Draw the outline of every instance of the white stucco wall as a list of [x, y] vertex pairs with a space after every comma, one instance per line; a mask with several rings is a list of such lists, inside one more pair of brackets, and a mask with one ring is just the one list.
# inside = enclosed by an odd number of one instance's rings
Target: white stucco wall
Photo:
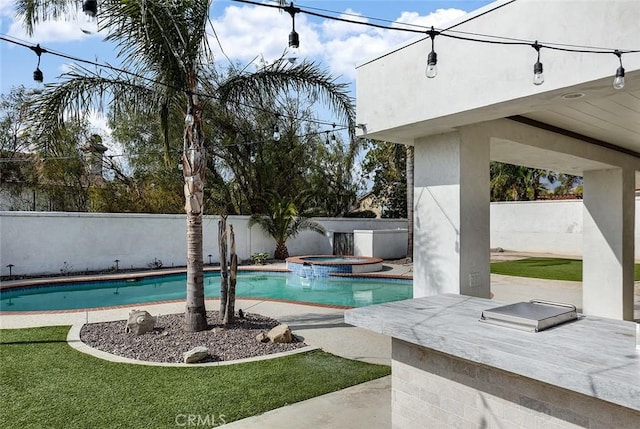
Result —
[[[0, 212], [0, 266], [2, 275], [8, 275], [7, 264], [14, 264], [13, 274], [58, 273], [66, 261], [73, 271], [106, 269], [114, 265], [114, 260], [119, 258], [121, 268], [144, 267], [156, 258], [161, 259], [165, 267], [185, 265], [186, 250], [185, 215], [55, 213], [47, 212]], [[583, 204], [581, 200], [491, 203], [491, 248], [501, 247], [508, 250], [551, 253], [581, 257], [583, 243], [582, 234]], [[405, 220], [317, 218], [328, 232], [325, 236], [305, 231], [287, 244], [291, 255], [314, 254], [331, 254], [333, 247], [333, 232], [352, 232], [356, 230], [383, 230], [406, 228]], [[248, 259], [253, 252], [274, 252], [274, 243], [258, 226], [248, 229], [248, 216], [232, 216], [227, 222], [235, 227], [237, 252], [241, 259]], [[203, 225], [205, 263], [211, 253], [213, 262], [218, 262], [217, 233], [217, 216], [206, 216]], [[636, 198], [635, 233], [635, 258], [640, 261], [640, 198]]]
[[[120, 268], [144, 268], [156, 258], [162, 261], [164, 267], [186, 265], [186, 221], [184, 215], [69, 213], [45, 212], [0, 212], [0, 271], [2, 275], [10, 274], [7, 265], [14, 264], [13, 274], [29, 274], [58, 273], [66, 264], [71, 271], [104, 270], [116, 265], [114, 261], [118, 258]], [[355, 229], [385, 229], [406, 228], [406, 220], [319, 218], [317, 221], [327, 229], [327, 234], [321, 235], [311, 232], [304, 232], [287, 243], [290, 255], [315, 254], [331, 254], [333, 247], [333, 232], [351, 232]], [[255, 252], [268, 252], [272, 255], [276, 244], [257, 226], [248, 229], [249, 216], [230, 216], [227, 223], [233, 225], [236, 236], [236, 250], [240, 259], [247, 259]], [[204, 244], [203, 248], [204, 262], [208, 262], [210, 253], [212, 262], [217, 262], [219, 258], [217, 239], [218, 233], [216, 216], [205, 216], [203, 223]]]
[[385, 230], [354, 230], [354, 256], [364, 256], [381, 258], [386, 259], [398, 259], [406, 256], [407, 252], [408, 231], [405, 227], [404, 229]]
[[[563, 255], [578, 256], [583, 255], [583, 200], [564, 200], [560, 201], [510, 202], [491, 203], [491, 247], [528, 252], [545, 252]], [[635, 260], [640, 259], [640, 197], [635, 199]]]

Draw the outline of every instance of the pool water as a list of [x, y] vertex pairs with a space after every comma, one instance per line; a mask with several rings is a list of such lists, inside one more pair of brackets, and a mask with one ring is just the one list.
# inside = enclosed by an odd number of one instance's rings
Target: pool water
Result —
[[[185, 274], [140, 279], [136, 281], [118, 281], [83, 283], [73, 283], [0, 291], [0, 311], [43, 311], [93, 308], [186, 299]], [[244, 297], [287, 300], [299, 302], [357, 307], [412, 298], [413, 289], [411, 280], [406, 280], [342, 277], [314, 278], [301, 278], [291, 273], [238, 272], [236, 294], [239, 299]], [[205, 298], [218, 298], [220, 290], [220, 273], [205, 273]]]

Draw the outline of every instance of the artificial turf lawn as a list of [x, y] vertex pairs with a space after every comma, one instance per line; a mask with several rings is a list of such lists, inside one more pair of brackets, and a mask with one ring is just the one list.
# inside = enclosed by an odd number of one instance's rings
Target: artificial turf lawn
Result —
[[188, 416], [194, 416], [192, 422], [207, 422], [209, 427], [263, 413], [270, 410], [390, 374], [390, 367], [345, 359], [320, 351], [314, 351], [268, 360], [227, 366], [183, 368], [179, 367], [158, 367], [108, 362], [79, 352], [66, 344], [67, 326], [0, 330], [0, 427], [39, 428], [174, 428], [188, 423]]
[[[491, 273], [513, 276], [538, 278], [556, 280], [582, 281], [582, 260], [558, 258], [543, 258], [535, 257], [512, 261], [497, 262], [491, 263]], [[640, 281], [640, 264], [635, 264], [635, 281]]]

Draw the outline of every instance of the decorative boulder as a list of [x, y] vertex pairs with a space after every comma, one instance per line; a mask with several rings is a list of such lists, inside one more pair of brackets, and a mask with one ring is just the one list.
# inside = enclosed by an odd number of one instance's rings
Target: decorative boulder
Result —
[[201, 361], [207, 357], [209, 353], [208, 348], [203, 346], [198, 346], [188, 351], [183, 353], [183, 359], [184, 363], [196, 363]]
[[265, 343], [270, 341], [269, 337], [263, 332], [256, 336], [256, 340], [260, 342]]
[[147, 311], [139, 310], [132, 310], [129, 314], [128, 320], [125, 328], [125, 332], [130, 333], [130, 332], [136, 335], [141, 335], [145, 333], [153, 331], [155, 325], [156, 319], [152, 316]]
[[293, 339], [291, 331], [287, 324], [282, 324], [275, 327], [268, 332], [267, 336], [271, 342], [276, 343], [291, 343]]

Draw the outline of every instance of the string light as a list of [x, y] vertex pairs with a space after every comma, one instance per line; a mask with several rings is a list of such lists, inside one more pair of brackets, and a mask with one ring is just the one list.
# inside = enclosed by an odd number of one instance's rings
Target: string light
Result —
[[37, 66], [33, 73], [33, 80], [38, 84], [34, 92], [38, 93], [42, 92], [43, 77], [43, 73], [39, 67], [41, 59], [41, 54], [47, 52], [45, 49], [41, 48], [39, 44], [34, 47], [30, 47], [36, 54], [38, 58]]
[[432, 78], [436, 77], [437, 73], [437, 54], [434, 49], [434, 40], [436, 35], [440, 34], [440, 32], [434, 30], [433, 25], [427, 33], [431, 40], [431, 51], [428, 55], [427, 64], [425, 73], [427, 78]]
[[543, 66], [540, 60], [540, 50], [542, 46], [536, 40], [534, 44], [530, 45], [537, 51], [537, 60], [533, 68], [534, 72], [533, 83], [538, 86], [544, 83]]
[[95, 17], [97, 14], [97, 0], [83, 0], [82, 5], [82, 9], [85, 14], [91, 17]]
[[187, 113], [184, 120], [185, 121], [185, 125], [189, 127], [193, 126], [193, 125], [195, 121], [193, 113], [193, 109], [190, 105], [187, 110]]
[[292, 19], [292, 30], [289, 36], [289, 55], [288, 59], [290, 63], [294, 64], [298, 60], [299, 54], [299, 36], [295, 29], [295, 15], [300, 12], [300, 9], [294, 6], [293, 1], [289, 5], [283, 8], [285, 11], [289, 13]]
[[625, 84], [625, 70], [623, 66], [622, 65], [622, 52], [618, 50], [615, 50], [614, 54], [618, 57], [620, 65], [616, 71], [615, 78], [614, 77], [613, 87], [618, 90], [623, 88]]
[[276, 122], [273, 129], [273, 135], [272, 137], [273, 141], [278, 142], [280, 141], [281, 137], [281, 136], [278, 123], [280, 115], [276, 113]]
[[82, 14], [78, 14], [79, 25], [82, 32], [86, 34], [93, 34], [98, 31], [97, 14], [98, 3], [97, 0], [82, 0]]
[[336, 142], [336, 138], [335, 131], [336, 125], [334, 122], [333, 126], [332, 124], [333, 130], [331, 134], [331, 143], [335, 144]]
[[[437, 55], [434, 49], [434, 39], [436, 35], [444, 37], [467, 41], [491, 44], [531, 46], [537, 51], [537, 60], [534, 66], [534, 85], [541, 85], [544, 81], [543, 67], [540, 58], [540, 49], [544, 48], [566, 52], [597, 54], [608, 54], [613, 53], [619, 56], [631, 53], [640, 53], [640, 49], [620, 51], [607, 48], [575, 47], [577, 46], [557, 43], [540, 44], [537, 40], [535, 42], [499, 36], [451, 30], [454, 26], [441, 30], [436, 30], [432, 27], [426, 31], [418, 29], [416, 25], [411, 25], [417, 28], [409, 28], [398, 25], [408, 25], [404, 23], [387, 21], [391, 22], [393, 26], [377, 24], [361, 20], [362, 16], [358, 15], [358, 21], [342, 17], [352, 15], [335, 11], [326, 11], [340, 16], [331, 16], [303, 9], [298, 7], [296, 13], [302, 13], [321, 18], [392, 31], [400, 31], [414, 33], [425, 34], [432, 40], [432, 49], [427, 60], [427, 68], [425, 72], [430, 78], [437, 76]], [[621, 64], [615, 74], [616, 90], [624, 86], [624, 69]], [[264, 7], [268, 7], [286, 10], [285, 6], [265, 4], [249, 0], [232, 0], [232, 1]], [[514, 2], [513, 0], [455, 25], [456, 26], [505, 6]], [[386, 21], [378, 18], [366, 18], [379, 21]], [[412, 43], [415, 44], [426, 39], [421, 39]], [[306, 9], [325, 10], [310, 7]]]
[[[145, 81], [150, 83], [159, 85], [179, 91], [184, 92], [190, 92], [178, 87], [166, 83], [131, 71], [113, 66], [109, 64], [105, 64], [94, 61], [81, 58], [39, 47], [39, 45], [33, 46], [24, 41], [14, 40], [10, 38], [0, 35], [0, 40], [21, 46], [29, 49], [35, 52], [45, 53], [70, 60], [114, 71], [122, 74], [131, 76]], [[300, 118], [289, 115], [288, 117], [293, 120], [305, 121], [319, 125], [332, 125], [332, 121], [308, 118]], [[274, 112], [266, 108], [249, 104], [234, 100], [233, 103], [239, 106], [257, 110], [270, 114], [274, 114]], [[215, 95], [201, 92], [193, 92], [192, 90], [191, 95], [196, 95], [200, 97], [209, 99], [220, 100], [220, 97]], [[349, 125], [341, 124], [342, 129], [350, 129]], [[133, 84], [129, 84], [132, 86], [140, 86]]]

